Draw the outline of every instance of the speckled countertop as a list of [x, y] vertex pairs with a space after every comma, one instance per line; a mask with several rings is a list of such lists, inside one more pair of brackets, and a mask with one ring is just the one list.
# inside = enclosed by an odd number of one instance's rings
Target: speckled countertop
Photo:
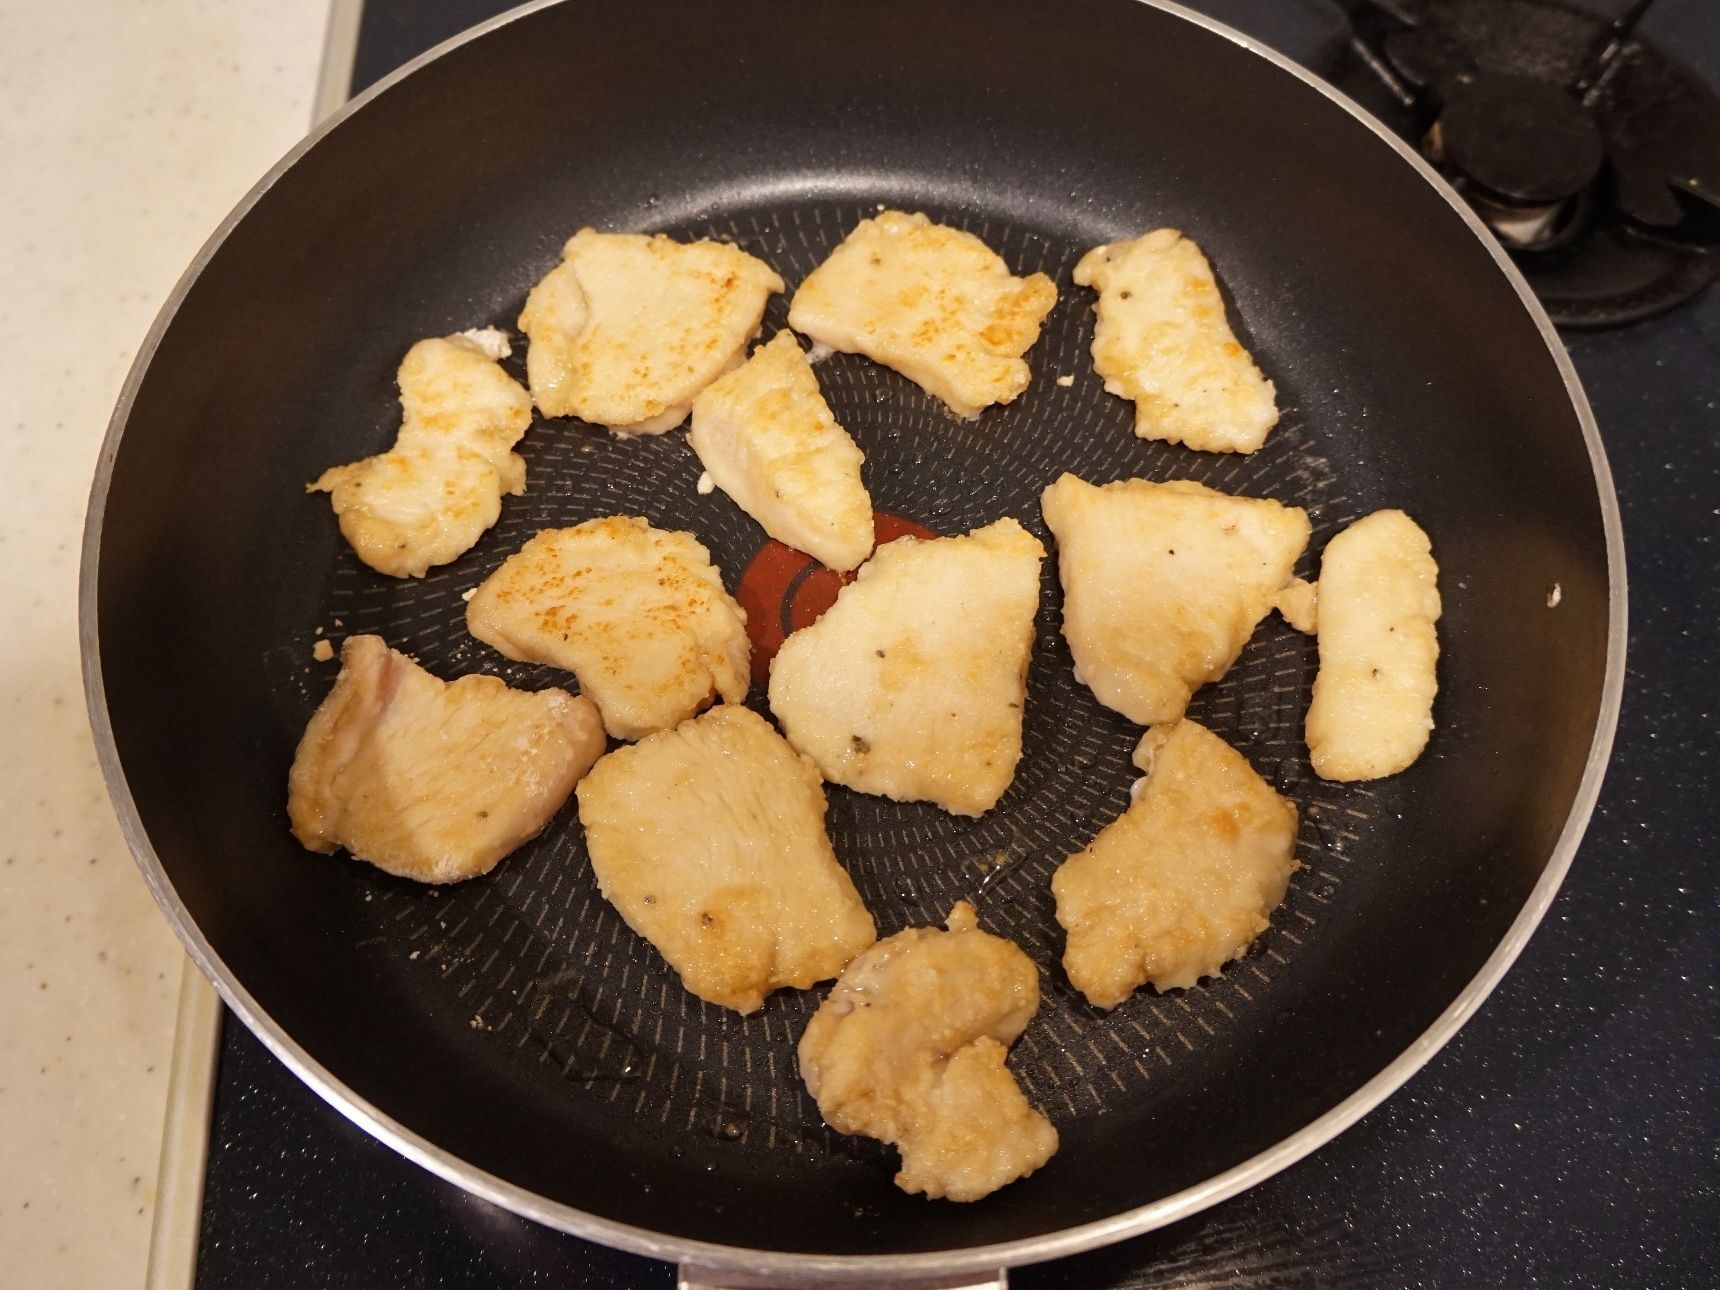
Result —
[[0, 1283], [29, 1288], [139, 1286], [147, 1254], [183, 957], [127, 855], [102, 786], [84, 714], [76, 636], [77, 563], [85, 502], [99, 442], [131, 358], [180, 272], [228, 208], [307, 127], [327, 12], [324, 1], [90, 0], [48, 5], [0, 1], [0, 173], [6, 176], [0, 219], [0, 560], [9, 612], [0, 618], [0, 1128]]

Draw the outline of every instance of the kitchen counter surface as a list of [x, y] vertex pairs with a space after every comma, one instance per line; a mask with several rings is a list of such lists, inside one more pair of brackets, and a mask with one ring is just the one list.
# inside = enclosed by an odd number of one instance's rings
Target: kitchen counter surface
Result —
[[0, 562], [9, 611], [0, 622], [0, 1008], [0, 1282], [33, 1289], [140, 1286], [148, 1252], [183, 957], [127, 854], [101, 782], [84, 712], [76, 634], [76, 585], [83, 511], [99, 443], [130, 361], [173, 283], [225, 212], [308, 126], [328, 7], [320, 0], [268, 4], [195, 0], [90, 0], [46, 5], [0, 0], [0, 173], [7, 177], [0, 218]]

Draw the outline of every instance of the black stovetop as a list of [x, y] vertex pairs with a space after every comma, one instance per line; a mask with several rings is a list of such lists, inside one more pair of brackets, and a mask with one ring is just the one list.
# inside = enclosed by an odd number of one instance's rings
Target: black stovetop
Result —
[[[1569, 338], [1604, 437], [1624, 512], [1631, 607], [1628, 681], [1612, 766], [1587, 838], [1545, 923], [1481, 1013], [1397, 1095], [1308, 1159], [1238, 1197], [1167, 1229], [1103, 1250], [1012, 1273], [1018, 1287], [1720, 1286], [1720, 920], [1714, 865], [1720, 858], [1720, 744], [1710, 732], [1720, 707], [1720, 291], [1636, 328]], [[441, 1182], [352, 1127], [293, 1077], [239, 1024], [224, 1028], [196, 1283], [205, 1290], [233, 1287], [670, 1287], [674, 1269], [538, 1227]], [[366, 0], [353, 84], [361, 88], [428, 45], [508, 6], [491, 0]], [[1331, 25], [1319, 0], [1205, 0], [1202, 7], [1309, 61], [1330, 52]], [[1720, 84], [1720, 5], [1711, 0], [1662, 0], [1643, 30]]]

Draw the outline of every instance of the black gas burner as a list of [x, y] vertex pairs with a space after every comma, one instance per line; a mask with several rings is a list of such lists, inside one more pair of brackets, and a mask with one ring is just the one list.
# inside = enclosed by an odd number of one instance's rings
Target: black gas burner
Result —
[[1654, 0], [1635, 0], [1611, 18], [1553, 0], [1343, 0], [1354, 25], [1353, 51], [1396, 103], [1389, 116], [1466, 197], [1509, 250], [1556, 323], [1574, 327], [1611, 327], [1659, 314], [1693, 297], [1720, 276], [1720, 100], [1685, 66], [1635, 36], [1635, 27]]

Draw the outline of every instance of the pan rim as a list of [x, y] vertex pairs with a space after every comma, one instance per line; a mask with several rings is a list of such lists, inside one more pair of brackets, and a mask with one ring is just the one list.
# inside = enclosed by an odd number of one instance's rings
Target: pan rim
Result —
[[370, 100], [452, 50], [562, 0], [531, 0], [440, 43], [394, 71], [317, 124], [258, 181], [209, 236], [172, 290], [139, 347], [106, 430], [89, 496], [79, 574], [79, 642], [86, 704], [99, 764], [125, 839], [156, 902], [193, 961], [254, 1035], [305, 1084], [350, 1122], [433, 1174], [522, 1217], [614, 1248], [760, 1284], [805, 1279], [848, 1282], [894, 1276], [909, 1283], [978, 1274], [1078, 1253], [1164, 1227], [1254, 1186], [1312, 1153], [1380, 1104], [1419, 1071], [1465, 1024], [1504, 976], [1544, 917], [1573, 861], [1598, 798], [1615, 736], [1624, 684], [1628, 604], [1622, 522], [1610, 467], [1591, 407], [1557, 331], [1514, 264], [1475, 213], [1424, 159], [1354, 101], [1292, 60], [1224, 23], [1169, 0], [1134, 0], [1205, 29], [1287, 72], [1346, 112], [1396, 151], [1457, 213], [1488, 251], [1538, 328], [1563, 382], [1588, 450], [1605, 537], [1608, 581], [1607, 661], [1599, 710], [1581, 780], [1546, 867], [1499, 944], [1448, 1007], [1392, 1062], [1332, 1108], [1270, 1148], [1192, 1187], [1124, 1212], [1057, 1232], [984, 1246], [907, 1254], [822, 1254], [756, 1249], [664, 1235], [557, 1202], [482, 1170], [432, 1143], [357, 1095], [284, 1031], [232, 974], [189, 915], [153, 849], [122, 769], [105, 696], [99, 647], [97, 588], [104, 515], [119, 444], [147, 368], [190, 289], [233, 229], [300, 158]]

